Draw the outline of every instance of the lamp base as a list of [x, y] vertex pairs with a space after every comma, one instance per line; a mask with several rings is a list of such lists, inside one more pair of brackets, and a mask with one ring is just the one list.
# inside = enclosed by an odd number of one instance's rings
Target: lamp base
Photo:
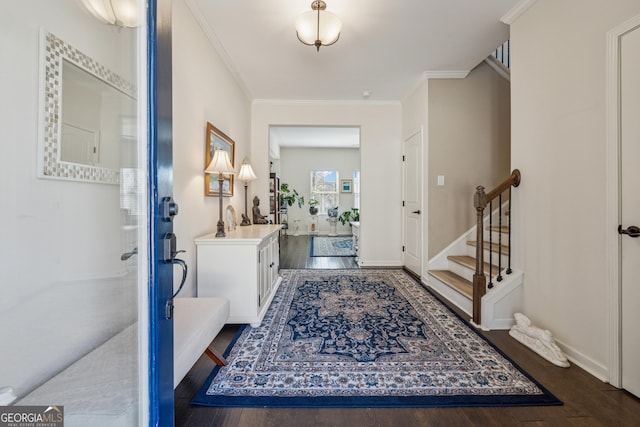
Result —
[[224, 221], [223, 220], [219, 220], [217, 223], [217, 232], [215, 236], [216, 237], [226, 237]]

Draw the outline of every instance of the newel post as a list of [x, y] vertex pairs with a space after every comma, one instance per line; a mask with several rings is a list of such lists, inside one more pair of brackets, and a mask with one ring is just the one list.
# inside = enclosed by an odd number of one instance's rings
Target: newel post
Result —
[[481, 300], [486, 292], [486, 278], [484, 273], [483, 232], [483, 224], [484, 210], [487, 204], [487, 197], [483, 186], [478, 186], [474, 198], [474, 206], [476, 210], [477, 218], [476, 257], [476, 269], [473, 278], [473, 322], [477, 325], [481, 325]]

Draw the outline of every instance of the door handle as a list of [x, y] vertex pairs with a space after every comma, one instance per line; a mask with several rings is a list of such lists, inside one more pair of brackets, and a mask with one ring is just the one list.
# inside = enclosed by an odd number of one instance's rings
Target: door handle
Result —
[[138, 253], [138, 249], [136, 246], [132, 251], [123, 253], [121, 256], [121, 260], [123, 261], [127, 260], [134, 255], [135, 255]]
[[622, 235], [623, 234], [629, 235], [631, 237], [635, 238], [640, 237], [640, 227], [634, 225], [630, 226], [626, 229], [622, 229], [622, 225], [618, 225], [618, 233]]
[[421, 210], [415, 210], [417, 211], [412, 211], [413, 214], [419, 214], [417, 215], [421, 214]]

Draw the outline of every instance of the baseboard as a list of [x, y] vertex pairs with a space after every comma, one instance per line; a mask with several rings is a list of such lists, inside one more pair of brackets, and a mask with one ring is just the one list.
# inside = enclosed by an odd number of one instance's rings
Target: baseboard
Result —
[[577, 350], [556, 339], [556, 343], [565, 354], [570, 362], [583, 369], [590, 374], [603, 382], [608, 383], [609, 381], [609, 371], [606, 366], [596, 361]]
[[376, 261], [364, 260], [361, 257], [358, 263], [359, 266], [364, 268], [368, 267], [375, 268], [401, 268], [403, 265], [400, 260], [389, 260], [385, 261], [385, 260]]

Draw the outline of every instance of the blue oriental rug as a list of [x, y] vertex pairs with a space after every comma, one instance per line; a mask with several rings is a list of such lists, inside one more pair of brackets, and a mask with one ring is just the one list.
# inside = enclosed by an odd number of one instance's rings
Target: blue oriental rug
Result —
[[336, 256], [340, 257], [355, 256], [352, 249], [352, 236], [344, 237], [325, 237], [311, 236], [311, 242], [310, 257], [317, 257]]
[[227, 352], [228, 366], [216, 367], [191, 403], [212, 406], [281, 407], [388, 407], [556, 405], [562, 403], [492, 346], [402, 270], [282, 270], [283, 281], [260, 327], [241, 329]]

